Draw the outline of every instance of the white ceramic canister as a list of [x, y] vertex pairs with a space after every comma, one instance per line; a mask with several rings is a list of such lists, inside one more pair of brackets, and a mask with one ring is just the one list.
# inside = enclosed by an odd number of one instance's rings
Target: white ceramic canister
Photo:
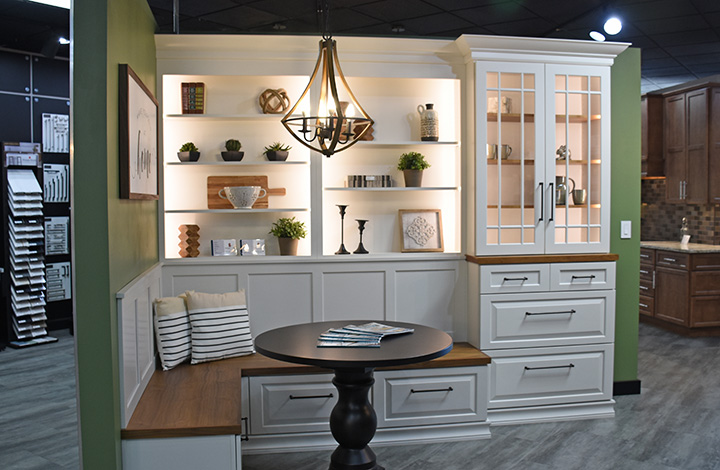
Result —
[[429, 103], [424, 106], [420, 104], [417, 109], [420, 116], [420, 132], [422, 141], [438, 141], [439, 135], [438, 115], [436, 110], [433, 109], [433, 103]]

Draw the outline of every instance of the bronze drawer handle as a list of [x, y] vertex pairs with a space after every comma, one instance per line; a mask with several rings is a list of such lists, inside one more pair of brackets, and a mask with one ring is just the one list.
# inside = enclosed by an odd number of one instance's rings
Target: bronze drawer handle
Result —
[[568, 314], [572, 314], [576, 313], [576, 309], [572, 309], [568, 311], [545, 312], [525, 312], [526, 317], [527, 316], [542, 315], [553, 315]]
[[528, 280], [528, 277], [509, 278], [505, 277], [503, 278], [503, 282], [510, 281], [519, 281], [523, 282]]
[[532, 367], [525, 366], [524, 369], [529, 371], [532, 370], [556, 369], [569, 368], [573, 368], [576, 366], [572, 363], [570, 363], [566, 365], [552, 366]]
[[590, 275], [578, 276], [573, 275], [571, 278], [571, 280], [580, 279], [593, 279], [597, 276], [593, 275]]
[[411, 389], [410, 392], [413, 393], [419, 393], [440, 392], [449, 392], [453, 391], [453, 387], [447, 387], [449, 388], [441, 389], [433, 389], [419, 390]]
[[289, 399], [291, 400], [302, 399], [306, 399], [327, 398], [333, 398], [334, 396], [331, 392], [330, 394], [324, 395], [319, 395], [299, 396], [289, 395]]

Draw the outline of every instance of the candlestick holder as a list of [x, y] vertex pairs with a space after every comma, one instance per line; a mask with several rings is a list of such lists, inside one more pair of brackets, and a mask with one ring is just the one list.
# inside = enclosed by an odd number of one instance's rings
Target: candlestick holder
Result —
[[337, 207], [339, 208], [341, 220], [341, 244], [339, 249], [334, 253], [337, 255], [344, 255], [351, 253], [345, 248], [344, 243], [344, 218], [348, 205], [339, 205], [338, 203]]
[[369, 253], [365, 248], [363, 245], [362, 239], [364, 228], [365, 230], [365, 225], [368, 221], [369, 220], [357, 219], [356, 220], [358, 223], [358, 228], [360, 237], [360, 241], [358, 247], [353, 253], [356, 254], [367, 254]]

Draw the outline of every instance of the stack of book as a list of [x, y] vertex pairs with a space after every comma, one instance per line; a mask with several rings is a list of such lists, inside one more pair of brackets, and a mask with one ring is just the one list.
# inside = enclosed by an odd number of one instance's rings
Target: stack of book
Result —
[[344, 327], [330, 329], [321, 334], [317, 343], [317, 347], [380, 347], [380, 342], [383, 337], [387, 335], [395, 335], [399, 334], [412, 333], [413, 329], [390, 326], [374, 322], [370, 322], [362, 325], [348, 325]]

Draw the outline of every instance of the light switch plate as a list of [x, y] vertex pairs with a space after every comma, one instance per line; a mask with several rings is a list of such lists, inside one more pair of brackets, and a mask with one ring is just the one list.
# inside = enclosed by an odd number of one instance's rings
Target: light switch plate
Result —
[[620, 238], [623, 239], [630, 239], [632, 235], [632, 221], [628, 220], [624, 220], [622, 221], [621, 222], [621, 231]]

